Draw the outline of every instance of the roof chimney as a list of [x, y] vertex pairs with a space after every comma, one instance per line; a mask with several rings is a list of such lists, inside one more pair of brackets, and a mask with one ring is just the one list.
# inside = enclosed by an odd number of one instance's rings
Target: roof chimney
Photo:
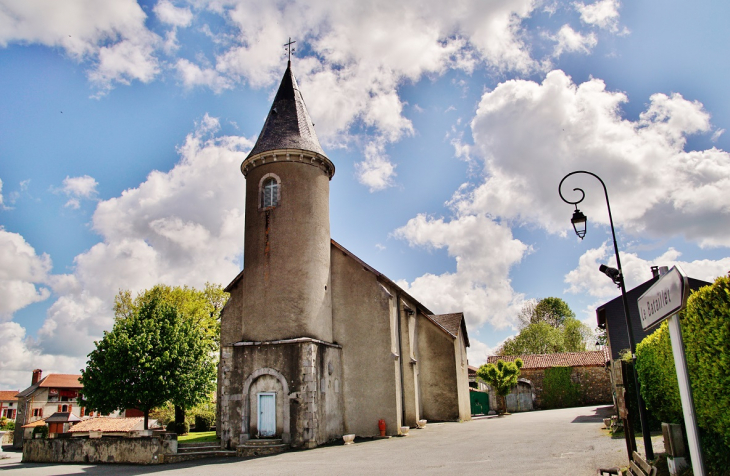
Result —
[[41, 380], [42, 374], [42, 370], [40, 369], [34, 369], [32, 372], [32, 385], [36, 384]]
[[651, 270], [653, 278], [657, 278], [659, 275], [659, 267], [657, 266], [651, 266]]
[[662, 266], [658, 268], [659, 275], [661, 276], [666, 274], [670, 271], [669, 270], [668, 266]]

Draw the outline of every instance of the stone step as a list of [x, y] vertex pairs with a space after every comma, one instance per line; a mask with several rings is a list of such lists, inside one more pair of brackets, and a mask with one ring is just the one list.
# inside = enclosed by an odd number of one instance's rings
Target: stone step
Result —
[[213, 443], [203, 445], [189, 446], [178, 445], [178, 454], [185, 453], [199, 452], [206, 451], [217, 451], [222, 449], [220, 445]]
[[287, 444], [249, 444], [249, 442], [254, 440], [249, 440], [245, 444], [237, 446], [236, 452], [239, 457], [249, 457], [273, 455], [285, 452], [289, 450], [290, 446]]
[[174, 463], [191, 460], [216, 457], [234, 457], [238, 455], [236, 451], [216, 449], [218, 450], [205, 451], [189, 452], [180, 453], [173, 455], [164, 455], [164, 463]]
[[280, 439], [268, 438], [270, 439], [250, 439], [245, 441], [242, 445], [253, 446], [265, 446], [280, 445], [284, 442]]
[[218, 441], [209, 441], [205, 442], [180, 442], [178, 443], [178, 447], [196, 447], [211, 446], [215, 445], [220, 447], [220, 442]]

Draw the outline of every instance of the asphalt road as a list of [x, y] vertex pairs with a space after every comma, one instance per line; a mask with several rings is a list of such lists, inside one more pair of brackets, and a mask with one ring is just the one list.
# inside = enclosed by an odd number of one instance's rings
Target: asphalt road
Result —
[[602, 418], [608, 416], [610, 407], [582, 407], [578, 408], [521, 413], [498, 417], [480, 417], [465, 423], [429, 423], [424, 430], [410, 429], [410, 436], [357, 443], [349, 446], [337, 445], [255, 459], [219, 458], [156, 466], [106, 465], [60, 465], [22, 464], [17, 453], [9, 459], [0, 460], [0, 474], [37, 475], [126, 475], [149, 474], [202, 475], [216, 474], [237, 475], [279, 475], [442, 474], [521, 475], [595, 475], [598, 467], [622, 466], [627, 464], [624, 440], [611, 438], [603, 427]]

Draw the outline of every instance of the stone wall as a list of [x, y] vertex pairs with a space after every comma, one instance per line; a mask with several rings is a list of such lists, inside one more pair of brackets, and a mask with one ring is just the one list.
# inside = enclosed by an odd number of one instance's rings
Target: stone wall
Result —
[[117, 437], [105, 437], [97, 439], [91, 439], [82, 437], [68, 438], [38, 439], [25, 439], [23, 446], [23, 455], [22, 462], [47, 463], [116, 463], [139, 464], [157, 464], [164, 463], [166, 455], [177, 454], [177, 442], [176, 435], [166, 434], [159, 436], [133, 438]]
[[342, 381], [341, 346], [303, 338], [294, 340], [269, 343], [241, 343], [234, 346], [221, 346], [219, 387], [221, 396], [219, 402], [220, 419], [218, 423], [222, 446], [232, 449], [250, 439], [257, 437], [257, 394], [264, 392], [274, 392], [277, 411], [277, 437], [296, 448], [317, 446], [339, 437], [344, 433], [342, 418]]
[[[613, 404], [610, 374], [604, 367], [573, 367], [571, 374], [571, 381], [575, 383], [579, 384], [581, 397], [577, 406], [585, 406], [599, 404]], [[543, 396], [544, 390], [543, 386], [545, 369], [527, 369], [523, 368], [520, 373], [520, 380], [526, 380], [531, 384], [534, 397], [534, 405], [535, 409], [544, 409], [543, 400]], [[497, 404], [495, 392], [490, 389], [490, 409], [497, 409]], [[517, 391], [515, 387], [513, 393]]]

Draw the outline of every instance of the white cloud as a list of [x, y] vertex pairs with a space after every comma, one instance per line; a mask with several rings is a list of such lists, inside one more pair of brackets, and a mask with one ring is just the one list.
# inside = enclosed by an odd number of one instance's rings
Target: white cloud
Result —
[[77, 374], [84, 364], [86, 359], [46, 354], [43, 354], [34, 342], [26, 336], [26, 330], [16, 322], [0, 322], [0, 353], [3, 357], [0, 361], [0, 388], [22, 390], [31, 384], [32, 369], [41, 368], [44, 375], [51, 373], [64, 373]]
[[230, 80], [222, 75], [214, 69], [210, 68], [203, 69], [199, 66], [185, 59], [179, 59], [175, 66], [182, 81], [183, 85], [187, 88], [191, 88], [199, 86], [207, 87], [217, 93], [219, 93], [226, 89], [232, 88], [234, 83]]
[[618, 30], [619, 9], [620, 5], [619, 0], [599, 0], [591, 4], [586, 5], [582, 2], [578, 2], [574, 3], [576, 10], [580, 13], [582, 21], [590, 25], [594, 25], [607, 30], [614, 32]]
[[397, 175], [395, 171], [396, 165], [392, 163], [384, 151], [384, 142], [382, 140], [369, 143], [365, 148], [365, 160], [356, 164], [355, 165], [357, 177], [359, 182], [369, 187], [371, 192], [382, 190], [393, 185], [395, 176]]
[[98, 193], [96, 189], [98, 183], [93, 177], [86, 175], [79, 177], [71, 177], [67, 176], [63, 181], [63, 186], [62, 190], [68, 195], [86, 198], [90, 198]]
[[[587, 170], [599, 175], [607, 185], [616, 225], [631, 233], [657, 237], [681, 235], [704, 246], [729, 246], [730, 242], [724, 226], [730, 216], [730, 195], [724, 192], [730, 187], [730, 154], [714, 148], [700, 151], [684, 151], [687, 135], [710, 132], [709, 116], [700, 103], [686, 100], [680, 95], [652, 94], [648, 107], [635, 122], [621, 116], [621, 105], [628, 100], [624, 93], [607, 91], [604, 82], [596, 78], [576, 86], [563, 71], [551, 71], [541, 84], [530, 81], [512, 80], [501, 83], [493, 90], [484, 94], [472, 123], [472, 134], [475, 142], [470, 155], [483, 159], [485, 181], [469, 191], [463, 191], [455, 195], [454, 204], [461, 214], [484, 213], [520, 222], [537, 224], [552, 232], [565, 232], [572, 208], [559, 199], [557, 187], [562, 177], [573, 170]], [[586, 199], [579, 207], [589, 216], [589, 223], [607, 224], [606, 202], [599, 183], [589, 176], [572, 176], [563, 186], [566, 198], [575, 200], [580, 196], [571, 190], [577, 186], [586, 191]]]
[[177, 27], [189, 27], [193, 20], [193, 14], [190, 8], [182, 8], [176, 7], [168, 0], [161, 0], [154, 6], [153, 10], [161, 22]]
[[492, 355], [494, 355], [495, 349], [480, 341], [474, 338], [474, 336], [470, 336], [470, 347], [467, 349], [468, 353], [468, 363], [472, 366], [479, 367], [487, 362], [487, 358]]
[[98, 184], [94, 178], [87, 175], [79, 177], [71, 177], [67, 176], [63, 181], [63, 187], [59, 190], [70, 197], [64, 206], [75, 209], [80, 209], [80, 199], [93, 199], [97, 194], [97, 190], [96, 188]]
[[412, 283], [402, 282], [397, 283], [417, 298], [426, 301], [434, 312], [441, 313], [463, 311], [470, 327], [478, 327], [485, 323], [489, 323], [497, 328], [511, 327], [515, 314], [522, 306], [523, 296], [515, 292], [511, 286], [509, 275], [511, 267], [520, 262], [524, 255], [530, 251], [529, 247], [513, 237], [510, 229], [482, 215], [462, 215], [447, 221], [442, 218], [436, 219], [420, 214], [394, 232], [394, 236], [407, 240], [410, 245], [436, 249], [446, 248], [449, 255], [456, 260], [456, 272], [437, 275], [427, 274], [415, 279]]
[[127, 83], [132, 80], [149, 81], [160, 71], [153, 50], [160, 37], [148, 31], [144, 24], [146, 15], [135, 0], [121, 0], [106, 2], [91, 0], [68, 0], [61, 2], [50, 0], [28, 0], [20, 1], [0, 0], [0, 48], [12, 43], [37, 44], [61, 48], [78, 61], [90, 60], [93, 65], [88, 74], [92, 82], [103, 92], [111, 88], [115, 82]]
[[[222, 77], [231, 82], [246, 81], [253, 87], [270, 86], [280, 77], [284, 53], [283, 40], [278, 43], [271, 38], [297, 38], [299, 46], [306, 43], [309, 56], [295, 59], [295, 68], [320, 137], [328, 147], [343, 146], [364, 127], [390, 142], [413, 132], [412, 124], [403, 115], [403, 104], [398, 94], [398, 87], [405, 82], [417, 81], [425, 75], [440, 75], [450, 68], [471, 72], [478, 63], [486, 64], [492, 71], [530, 73], [541, 65], [530, 56], [530, 45], [524, 41], [527, 26], [522, 22], [532, 15], [538, 4], [531, 0], [507, 0], [500, 2], [461, 0], [444, 9], [442, 2], [435, 0], [420, 2], [418, 7], [385, 0], [369, 2], [346, 0], [340, 2], [318, 1], [291, 1], [283, 9], [278, 4], [262, 0], [226, 0], [207, 4], [208, 10], [226, 18], [235, 27], [237, 35], [231, 46], [217, 55], [214, 67], [193, 64], [190, 60], [178, 61], [177, 70], [186, 86], [206, 86], [217, 91], [229, 86]], [[389, 162], [365, 162], [364, 169], [376, 176], [365, 184], [376, 190], [387, 182]], [[573, 32], [573, 39], [580, 38], [580, 45], [565, 40], [565, 48], [585, 49], [593, 37]]]
[[[36, 289], [37, 283], [47, 283], [58, 297], [51, 305], [36, 340], [26, 339], [24, 327], [11, 321], [0, 325], [0, 344], [18, 355], [1, 363], [0, 381], [12, 386], [22, 386], [33, 368], [77, 373], [96, 340], [113, 325], [112, 301], [120, 289], [128, 289], [135, 293], [159, 283], [203, 287], [206, 282], [226, 284], [239, 272], [243, 243], [243, 201], [244, 179], [238, 168], [253, 142], [240, 137], [215, 137], [219, 127], [218, 119], [206, 115], [178, 149], [180, 160], [169, 172], [153, 171], [138, 187], [126, 190], [120, 196], [99, 202], [92, 220], [93, 227], [103, 240], [75, 257], [72, 274], [50, 275], [51, 264], [48, 255], [38, 256], [20, 235], [0, 230], [0, 311], [5, 318], [11, 317], [13, 312], [35, 301], [47, 298], [51, 294], [47, 288]], [[64, 190], [82, 197], [95, 195], [96, 183], [90, 176], [65, 179]]]
[[[726, 275], [730, 269], [730, 257], [717, 260], [702, 260], [686, 261], [680, 260], [681, 253], [673, 248], [669, 248], [665, 253], [652, 260], [647, 260], [639, 257], [636, 253], [626, 252], [621, 252], [621, 260], [627, 291], [652, 278], [651, 266], [673, 266], [678, 265], [692, 278], [713, 282], [719, 276]], [[613, 247], [607, 243], [598, 248], [588, 250], [580, 257], [578, 267], [568, 273], [565, 277], [565, 282], [570, 285], [566, 292], [575, 293], [586, 293], [600, 300], [612, 299], [619, 294], [616, 286], [603, 274], [598, 271], [600, 264], [616, 267]]]
[[14, 312], [35, 302], [43, 301], [50, 296], [50, 289], [38, 285], [45, 283], [52, 266], [50, 257], [46, 254], [38, 256], [34, 248], [19, 234], [7, 231], [0, 225], [0, 321], [10, 319]]
[[568, 25], [564, 25], [552, 39], [557, 42], [554, 51], [553, 56], [558, 57], [565, 52], [572, 53], [570, 52], [590, 53], [591, 49], [597, 45], [597, 36], [593, 33], [584, 35], [574, 30]]

